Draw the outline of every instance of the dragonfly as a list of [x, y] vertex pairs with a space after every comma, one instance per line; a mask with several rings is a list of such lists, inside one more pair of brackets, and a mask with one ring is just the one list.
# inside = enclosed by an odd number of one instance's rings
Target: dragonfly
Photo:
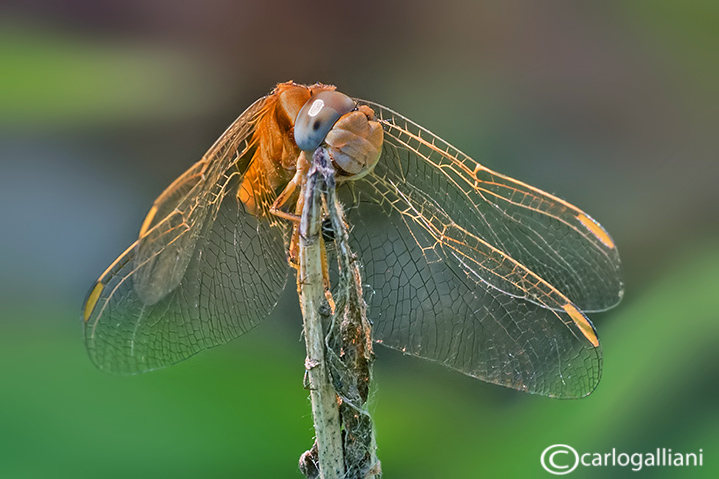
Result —
[[118, 374], [133, 374], [169, 366], [201, 351], [231, 341], [252, 329], [272, 312], [297, 261], [297, 220], [302, 201], [297, 192], [313, 148], [328, 148], [337, 176], [337, 193], [345, 209], [351, 246], [361, 261], [363, 280], [369, 287], [365, 300], [375, 342], [491, 383], [551, 397], [578, 398], [590, 394], [600, 381], [602, 369], [601, 344], [587, 313], [607, 310], [619, 303], [624, 291], [619, 254], [609, 233], [589, 215], [573, 205], [535, 187], [490, 170], [418, 124], [379, 103], [347, 97], [330, 85], [286, 82], [252, 104], [234, 121], [202, 158], [174, 182], [155, 201], [141, 226], [138, 239], [105, 270], [89, 291], [82, 310], [85, 341], [91, 359], [99, 369]]

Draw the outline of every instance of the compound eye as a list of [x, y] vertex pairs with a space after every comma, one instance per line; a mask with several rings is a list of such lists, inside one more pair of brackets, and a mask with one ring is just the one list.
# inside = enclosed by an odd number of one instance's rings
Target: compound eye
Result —
[[299, 112], [295, 120], [294, 136], [297, 146], [304, 151], [313, 151], [321, 145], [327, 135], [339, 118], [353, 110], [356, 106], [354, 101], [348, 96], [336, 91], [322, 91], [311, 97]]

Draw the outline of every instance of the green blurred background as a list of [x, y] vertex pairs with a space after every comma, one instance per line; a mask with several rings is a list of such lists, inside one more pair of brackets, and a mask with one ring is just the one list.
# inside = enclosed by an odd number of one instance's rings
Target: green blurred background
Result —
[[378, 0], [299, 2], [166, 1], [10, 0], [0, 15], [0, 478], [151, 478], [298, 478], [297, 457], [311, 445], [313, 432], [307, 391], [302, 388], [304, 347], [300, 340], [301, 323], [292, 286], [271, 318], [246, 336], [169, 369], [129, 378], [109, 376], [96, 370], [84, 353], [79, 308], [90, 284], [134, 238], [153, 199], [200, 156], [242, 110], [280, 81], [331, 82], [350, 95], [374, 100], [407, 115], [491, 168], [555, 193], [585, 209], [612, 233], [623, 259], [627, 290], [623, 304], [610, 312], [592, 315], [602, 340], [605, 362], [603, 381], [591, 397], [575, 401], [550, 400], [490, 385], [378, 347], [372, 407], [385, 478], [552, 477], [540, 468], [539, 454], [551, 444], [565, 443], [582, 452], [650, 452], [662, 447], [682, 452], [704, 451], [703, 468], [580, 468], [567, 477], [719, 477], [718, 339], [719, 335], [719, 1], [471, 2], [456, 0], [386, 3]]

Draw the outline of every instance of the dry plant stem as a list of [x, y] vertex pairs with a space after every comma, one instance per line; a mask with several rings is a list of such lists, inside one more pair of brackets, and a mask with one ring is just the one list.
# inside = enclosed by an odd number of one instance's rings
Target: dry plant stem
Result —
[[343, 209], [335, 195], [334, 178], [326, 178], [327, 187], [326, 196], [327, 213], [333, 230], [338, 270], [338, 283], [333, 292], [336, 306], [327, 335], [327, 362], [330, 376], [340, 399], [340, 416], [344, 431], [343, 444], [347, 479], [361, 479], [378, 478], [381, 474], [381, 466], [376, 454], [376, 445], [371, 415], [366, 407], [371, 379], [371, 367], [374, 357], [372, 347], [371, 324], [367, 318], [359, 262], [350, 248], [348, 230], [344, 218]]
[[322, 313], [327, 307], [323, 281], [321, 237], [322, 215], [322, 191], [325, 187], [322, 174], [317, 168], [314, 160], [300, 194], [304, 196], [304, 203], [299, 226], [299, 249], [298, 292], [301, 304], [307, 353], [306, 363], [316, 438], [318, 472], [321, 479], [339, 479], [345, 477], [345, 472], [342, 439], [337, 397], [327, 372], [325, 352], [325, 330]]

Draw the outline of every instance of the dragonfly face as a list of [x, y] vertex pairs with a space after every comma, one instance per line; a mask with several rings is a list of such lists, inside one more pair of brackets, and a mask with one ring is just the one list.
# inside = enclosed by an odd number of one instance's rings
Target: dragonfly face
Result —
[[303, 86], [288, 82], [252, 105], [236, 120], [201, 159], [157, 198], [142, 226], [139, 239], [104, 272], [92, 288], [84, 305], [85, 337], [90, 356], [100, 369], [127, 375], [170, 365], [206, 348], [221, 344], [248, 331], [270, 313], [285, 285], [296, 245], [290, 219], [302, 208], [294, 189], [303, 179], [308, 151], [318, 144], [329, 151], [340, 182], [338, 188], [351, 226], [351, 246], [364, 264], [364, 281], [374, 289], [367, 302], [376, 342], [415, 356], [435, 361], [474, 377], [525, 391], [557, 397], [583, 397], [594, 389], [601, 376], [601, 349], [595, 329], [584, 313], [608, 309], [618, 303], [623, 293], [619, 256], [610, 235], [591, 217], [567, 202], [486, 168], [420, 126], [384, 106], [361, 100], [351, 100], [328, 85]]

